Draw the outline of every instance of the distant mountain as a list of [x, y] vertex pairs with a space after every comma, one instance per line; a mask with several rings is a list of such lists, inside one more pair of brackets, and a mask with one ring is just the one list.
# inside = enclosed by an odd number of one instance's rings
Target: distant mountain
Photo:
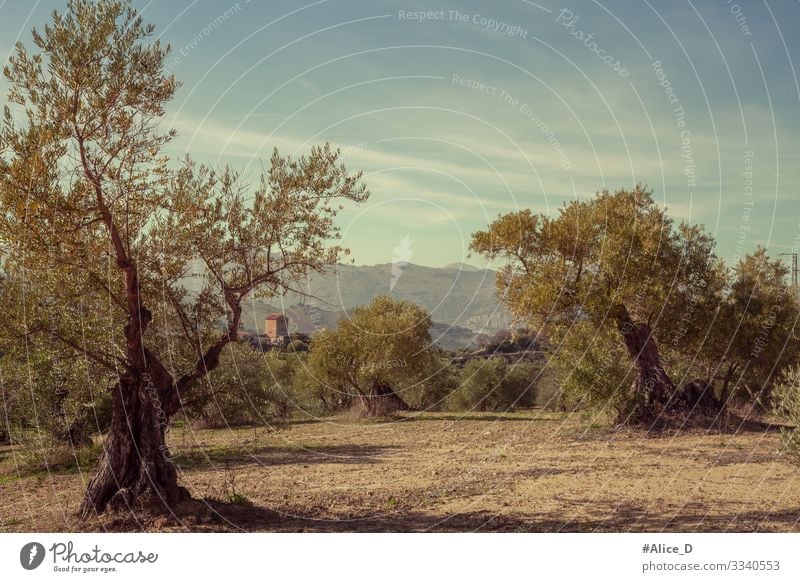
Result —
[[482, 270], [477, 267], [464, 263], [452, 263], [447, 265], [442, 269], [449, 270], [457, 270], [470, 272], [474, 272]]
[[495, 272], [458, 263], [441, 268], [434, 268], [405, 263], [368, 266], [338, 265], [333, 273], [323, 276], [314, 276], [308, 282], [306, 291], [316, 299], [305, 298], [295, 292], [271, 301], [256, 300], [244, 306], [243, 321], [246, 330], [263, 331], [264, 316], [272, 312], [284, 312], [288, 316], [290, 329], [308, 334], [320, 328], [334, 327], [339, 318], [352, 308], [369, 303], [378, 295], [387, 294], [399, 299], [409, 300], [427, 309], [436, 325], [431, 332], [438, 344], [447, 349], [466, 347], [482, 334], [488, 335], [508, 327], [511, 321], [510, 313], [497, 301], [495, 289]]

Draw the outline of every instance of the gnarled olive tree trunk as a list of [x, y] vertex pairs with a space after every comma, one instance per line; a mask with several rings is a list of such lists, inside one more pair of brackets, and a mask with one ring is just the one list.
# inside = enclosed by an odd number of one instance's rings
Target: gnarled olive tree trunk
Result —
[[636, 400], [633, 410], [619, 421], [630, 421], [649, 424], [663, 416], [678, 414], [685, 419], [691, 416], [709, 419], [715, 422], [726, 413], [727, 391], [727, 381], [721, 399], [715, 396], [712, 384], [699, 379], [690, 382], [677, 389], [662, 366], [660, 357], [652, 331], [646, 323], [634, 323], [624, 305], [616, 305], [613, 312], [628, 352], [636, 367], [636, 376], [633, 383], [633, 388]]
[[628, 420], [636, 422], [648, 422], [657, 418], [661, 413], [675, 410], [683, 404], [677, 396], [675, 386], [662, 366], [655, 339], [649, 326], [645, 323], [635, 323], [624, 305], [616, 305], [613, 313], [627, 350], [636, 367], [636, 375], [633, 382], [633, 389], [636, 396], [635, 408]]
[[156, 357], [146, 350], [146, 371], [138, 375], [130, 374], [120, 379], [113, 389], [113, 413], [111, 426], [105, 443], [97, 472], [89, 484], [79, 511], [80, 518], [85, 518], [107, 510], [129, 510], [139, 506], [146, 506], [157, 511], [173, 507], [175, 503], [189, 496], [187, 491], [178, 485], [176, 471], [171, 461], [165, 438], [170, 415], [170, 392], [174, 392], [173, 379]]
[[122, 510], [142, 507], [157, 512], [173, 509], [177, 502], [190, 497], [189, 492], [178, 484], [176, 471], [165, 439], [170, 419], [181, 408], [181, 399], [188, 394], [198, 380], [219, 365], [219, 358], [224, 347], [234, 339], [241, 313], [239, 304], [233, 304], [234, 319], [227, 332], [200, 357], [194, 370], [175, 381], [155, 354], [144, 348], [140, 364], [144, 371], [140, 373], [131, 372], [121, 378], [114, 388], [112, 422], [96, 474], [90, 482], [78, 513], [82, 519], [101, 513], [107, 509]]

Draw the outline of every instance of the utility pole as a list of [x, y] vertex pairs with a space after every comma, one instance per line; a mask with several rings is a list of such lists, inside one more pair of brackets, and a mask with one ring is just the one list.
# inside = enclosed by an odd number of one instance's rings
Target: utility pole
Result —
[[798, 283], [798, 253], [781, 253], [780, 256], [792, 256], [791, 282], [792, 286], [797, 291]]

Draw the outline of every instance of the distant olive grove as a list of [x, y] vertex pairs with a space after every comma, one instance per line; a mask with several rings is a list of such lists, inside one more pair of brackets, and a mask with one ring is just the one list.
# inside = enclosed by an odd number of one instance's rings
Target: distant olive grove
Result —
[[[220, 363], [183, 403], [182, 411], [175, 420], [201, 428], [275, 424], [294, 418], [310, 418], [346, 412], [359, 416], [380, 416], [404, 410], [507, 411], [534, 406], [538, 378], [545, 365], [538, 352], [519, 352], [518, 346], [525, 334], [498, 334], [494, 341], [484, 345], [474, 358], [445, 351], [433, 345], [430, 334], [431, 320], [423, 309], [409, 302], [381, 295], [372, 304], [355, 309], [336, 329], [318, 331], [308, 343], [296, 338], [284, 347], [263, 351], [244, 340], [228, 344], [220, 355]], [[101, 377], [89, 378], [81, 360], [61, 361], [54, 353], [27, 360], [11, 353], [3, 355], [3, 387], [10, 433], [16, 441], [40, 445], [44, 433], [48, 446], [90, 444], [93, 436], [105, 432], [111, 424], [111, 399]], [[512, 363], [503, 355], [511, 350], [519, 357]]]
[[[280, 426], [287, 421], [345, 414], [353, 418], [390, 415], [403, 411], [500, 412], [536, 407], [579, 412], [621, 423], [620, 414], [635, 405], [634, 365], [628, 361], [613, 328], [592, 329], [588, 319], [570, 325], [561, 335], [548, 339], [526, 327], [499, 333], [481, 346], [450, 353], [433, 345], [430, 334], [431, 318], [423, 309], [407, 301], [380, 296], [369, 305], [357, 308], [334, 329], [318, 331], [308, 342], [297, 338], [284, 348], [262, 351], [246, 341], [232, 342], [222, 352], [218, 366], [185, 402], [173, 421], [202, 429], [244, 426]], [[112, 399], [102, 385], [85, 384], [87, 370], [80, 359], [66, 363], [53, 351], [48, 359], [43, 351], [26, 360], [8, 354], [3, 356], [3, 394], [10, 436], [16, 442], [28, 445], [34, 468], [72, 459], [67, 449], [89, 445], [110, 427]], [[678, 349], [678, 343], [663, 347], [664, 361], [688, 383], [688, 370], [697, 369], [705, 373], [701, 387], [715, 403], [705, 421], [719, 423], [729, 405], [754, 417], [774, 412], [796, 424], [800, 413], [798, 371], [788, 353], [753, 363], [753, 353], [730, 350], [726, 360], [715, 361], [713, 355]], [[771, 291], [747, 274], [756, 261], [775, 272], [773, 292], [780, 293], [782, 267], [760, 251], [745, 259], [731, 283], [741, 291], [744, 278], [755, 286], [746, 290], [752, 312], [741, 319], [760, 314], [771, 321], [764, 302]], [[736, 357], [744, 358], [743, 371], [737, 374]], [[798, 436], [787, 430], [787, 443], [794, 444]], [[737, 346], [735, 334], [721, 340]], [[774, 371], [764, 370], [771, 362], [781, 363]], [[676, 389], [674, 398], [682, 398], [682, 389]], [[748, 332], [743, 322], [738, 333]]]

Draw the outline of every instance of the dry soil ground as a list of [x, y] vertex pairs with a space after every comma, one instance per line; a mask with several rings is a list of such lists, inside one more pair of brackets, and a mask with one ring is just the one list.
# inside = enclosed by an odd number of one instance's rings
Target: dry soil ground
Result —
[[0, 531], [125, 530], [273, 531], [800, 531], [800, 470], [781, 454], [778, 432], [758, 429], [729, 434], [714, 434], [696, 430], [678, 435], [656, 435], [635, 431], [618, 432], [591, 426], [575, 415], [527, 412], [508, 414], [410, 414], [385, 422], [330, 420], [293, 423], [277, 432], [266, 428], [206, 431], [173, 429], [170, 438], [181, 479], [197, 500], [169, 518], [143, 518], [139, 515], [116, 515], [80, 525], [73, 516], [88, 475], [43, 473], [19, 478], [8, 450], [0, 464]]

